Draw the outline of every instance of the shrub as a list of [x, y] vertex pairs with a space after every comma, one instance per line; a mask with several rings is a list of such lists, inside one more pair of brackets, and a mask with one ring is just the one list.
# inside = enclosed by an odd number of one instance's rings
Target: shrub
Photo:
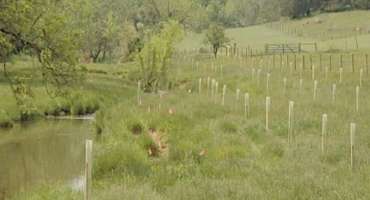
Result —
[[145, 45], [141, 52], [138, 55], [138, 60], [140, 67], [141, 78], [143, 82], [144, 91], [150, 92], [155, 91], [158, 87], [163, 86], [167, 84], [167, 80], [168, 66], [169, 62], [174, 50], [174, 46], [175, 42], [180, 40], [182, 35], [182, 30], [180, 26], [177, 22], [171, 21], [165, 24], [160, 32], [152, 37]]
[[0, 128], [11, 128], [13, 127], [13, 123], [11, 119], [7, 113], [8, 112], [3, 111], [5, 110], [0, 110]]

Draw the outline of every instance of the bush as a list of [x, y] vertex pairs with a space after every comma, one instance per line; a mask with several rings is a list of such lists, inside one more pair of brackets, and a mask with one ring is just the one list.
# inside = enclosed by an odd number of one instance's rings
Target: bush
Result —
[[81, 102], [73, 102], [73, 104], [71, 106], [71, 114], [74, 115], [81, 115], [85, 114], [85, 109], [84, 104], [83, 106]]
[[11, 128], [13, 127], [13, 123], [11, 119], [7, 113], [3, 110], [0, 110], [0, 128]]
[[148, 92], [155, 91], [161, 87], [166, 86], [167, 82], [168, 65], [171, 57], [172, 57], [175, 48], [174, 47], [175, 42], [180, 40], [182, 36], [182, 28], [176, 21], [171, 21], [163, 25], [163, 27], [158, 34], [155, 35], [147, 42], [142, 50], [138, 55], [137, 60], [140, 65], [140, 79], [142, 80], [143, 84], [144, 91]]
[[49, 101], [44, 111], [45, 116], [46, 115], [58, 116], [69, 115], [81, 115], [92, 114], [96, 112], [99, 108], [99, 104], [96, 98], [88, 94], [84, 94], [76, 92], [66, 97], [58, 97]]
[[71, 106], [69, 102], [66, 98], [58, 97], [54, 99], [53, 99], [48, 102], [44, 112], [45, 115], [59, 116], [63, 115], [67, 115], [71, 113]]

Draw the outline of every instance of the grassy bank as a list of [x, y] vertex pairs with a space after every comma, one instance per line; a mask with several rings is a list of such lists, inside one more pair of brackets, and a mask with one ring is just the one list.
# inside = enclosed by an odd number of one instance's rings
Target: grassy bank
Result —
[[12, 63], [8, 64], [8, 70], [11, 77], [19, 77], [23, 79], [26, 85], [30, 87], [32, 91], [32, 99], [29, 100], [28, 113], [27, 118], [22, 118], [22, 112], [20, 107], [17, 103], [10, 87], [9, 81], [2, 72], [0, 75], [0, 90], [2, 97], [0, 100], [0, 128], [11, 128], [14, 123], [31, 120], [35, 118], [40, 118], [48, 116], [85, 115], [92, 114], [99, 110], [101, 106], [107, 105], [115, 102], [131, 91], [127, 87], [133, 83], [127, 77], [128, 75], [126, 70], [131, 67], [124, 67], [119, 65], [95, 64], [80, 65], [80, 73], [83, 74], [83, 81], [69, 89], [67, 95], [56, 97], [49, 94], [47, 88], [43, 85], [43, 81], [41, 77], [41, 72], [36, 63], [28, 58], [18, 58]]
[[[255, 57], [258, 61], [221, 58], [217, 61], [203, 59], [199, 60], [199, 68], [193, 67], [187, 57], [183, 60], [177, 59], [178, 63], [172, 69], [173, 79], [178, 81], [177, 87], [164, 93], [161, 99], [158, 94], [146, 94], [142, 96], [143, 104], [138, 106], [134, 92], [114, 105], [107, 107], [97, 114], [97, 126], [101, 131], [94, 147], [93, 188], [93, 199], [111, 200], [116, 199], [331, 199], [369, 199], [368, 187], [370, 171], [367, 153], [370, 147], [368, 132], [369, 126], [369, 76], [364, 72], [359, 101], [360, 110], [356, 112], [355, 87], [360, 84], [360, 70], [364, 65], [356, 65], [356, 72], [352, 73], [352, 67], [348, 62], [343, 66], [342, 83], [339, 79], [339, 63], [334, 62], [331, 72], [325, 64], [320, 69], [317, 59], [313, 59], [315, 63], [315, 79], [319, 82], [316, 99], [313, 101], [313, 89], [312, 70], [308, 66], [304, 69], [298, 65], [296, 70], [289, 65], [275, 66], [264, 64], [270, 62], [272, 57]], [[288, 143], [288, 101], [295, 101], [294, 116], [294, 136], [292, 142]], [[350, 157], [349, 125], [352, 121], [358, 125], [355, 137], [354, 164], [351, 170]], [[265, 130], [265, 96], [271, 96], [271, 111], [269, 117], [269, 130]], [[328, 116], [328, 127], [323, 152], [322, 148], [322, 129], [321, 118], [325, 112]], [[211, 86], [207, 87], [207, 77], [213, 78], [219, 82], [218, 92], [212, 96]], [[243, 96], [247, 91], [250, 95], [250, 116], [245, 116]], [[222, 86], [227, 85], [225, 104], [222, 107]], [[332, 83], [337, 85], [335, 102], [332, 96]], [[68, 193], [52, 190], [66, 199], [70, 198]], [[199, 92], [199, 78], [203, 78], [201, 94]], [[267, 73], [270, 73], [269, 89], [267, 90]], [[240, 99], [236, 100], [236, 91], [240, 89]], [[328, 63], [328, 57], [324, 56], [323, 62]], [[300, 79], [304, 80], [300, 88]]]

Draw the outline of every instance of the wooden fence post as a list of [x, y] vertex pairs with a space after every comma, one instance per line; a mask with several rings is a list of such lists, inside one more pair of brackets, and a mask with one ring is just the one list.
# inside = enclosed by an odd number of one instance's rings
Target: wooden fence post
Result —
[[312, 71], [312, 80], [315, 80], [315, 67], [316, 69], [315, 65], [312, 65], [312, 69], [311, 67]]
[[265, 127], [268, 132], [269, 129], [269, 116], [271, 104], [271, 99], [270, 97], [266, 97], [266, 110]]
[[138, 81], [137, 94], [137, 102], [139, 106], [142, 105], [141, 90], [141, 81]]
[[244, 98], [244, 107], [245, 117], [248, 118], [250, 113], [250, 97], [249, 93], [245, 93]]
[[199, 78], [198, 88], [199, 87], [198, 89], [200, 95], [202, 92], [202, 78]]
[[332, 102], [334, 103], [336, 99], [336, 84], [333, 84], [332, 87]]
[[318, 82], [317, 80], [314, 80], [313, 96], [313, 98], [314, 102], [317, 98], [317, 94]]
[[225, 104], [226, 88], [227, 89], [226, 85], [223, 85], [223, 89], [222, 98], [222, 106], [226, 105]]
[[286, 54], [286, 67], [290, 66], [289, 65], [289, 54]]
[[294, 54], [294, 70], [297, 71], [297, 54]]
[[352, 72], [355, 72], [355, 57], [353, 53], [352, 55], [352, 60], [351, 58], [352, 64]]
[[356, 112], [359, 112], [359, 102], [360, 88], [359, 86], [356, 86]]
[[322, 154], [324, 154], [326, 150], [325, 149], [326, 144], [327, 132], [327, 114], [323, 114], [322, 119], [322, 127], [321, 142], [321, 146]]
[[289, 105], [288, 118], [288, 144], [291, 144], [293, 140], [294, 135], [293, 132], [294, 115], [294, 101], [289, 101]]
[[85, 174], [84, 193], [84, 200], [91, 200], [91, 189], [92, 171], [92, 157], [93, 141], [91, 140], [86, 140], [85, 147]]
[[213, 101], [217, 102], [218, 92], [219, 83], [217, 80], [215, 83], [215, 97], [214, 95], [215, 100]]
[[355, 123], [351, 123], [350, 126], [350, 166], [352, 171], [354, 167], [354, 139], [356, 132], [356, 125]]
[[280, 55], [280, 70], [282, 70], [283, 66], [283, 58], [281, 53]]
[[369, 67], [368, 58], [368, 54], [366, 54], [365, 59], [366, 71], [368, 75], [369, 73]]

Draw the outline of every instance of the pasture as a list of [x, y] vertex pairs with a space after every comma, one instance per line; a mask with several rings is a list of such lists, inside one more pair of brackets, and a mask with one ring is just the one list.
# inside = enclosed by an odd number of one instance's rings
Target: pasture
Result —
[[[93, 199], [116, 199], [120, 197], [148, 199], [294, 199], [298, 195], [304, 199], [366, 199], [368, 194], [369, 160], [367, 153], [370, 147], [368, 132], [369, 126], [369, 74], [362, 54], [356, 55], [359, 63], [353, 73], [350, 59], [352, 54], [344, 55], [344, 63], [340, 65], [338, 54], [305, 54], [313, 59], [312, 68], [308, 58], [306, 65], [302, 65], [302, 55], [297, 55], [297, 69], [293, 63], [294, 55], [289, 55], [275, 56], [275, 67], [273, 64], [274, 56], [252, 57], [228, 57], [222, 56], [217, 59], [178, 54], [177, 62], [185, 64], [177, 64], [171, 71], [171, 80], [175, 83], [172, 89], [160, 94], [131, 93], [130, 99], [122, 100], [97, 114], [97, 126], [104, 124], [101, 135], [94, 148], [93, 185]], [[58, 193], [77, 199], [80, 194], [60, 189]], [[41, 194], [54, 195], [55, 189], [43, 188]], [[267, 119], [266, 97], [271, 98]], [[350, 123], [355, 123], [356, 127], [351, 136]], [[333, 60], [331, 69], [329, 68], [330, 56]], [[39, 200], [40, 191], [33, 195]], [[153, 133], [157, 134], [157, 140], [153, 139]], [[321, 66], [318, 59], [321, 55], [322, 59]], [[291, 100], [295, 104], [289, 109]], [[356, 93], [357, 85], [359, 89], [358, 97]], [[286, 63], [286, 56], [291, 60]]]
[[[32, 84], [35, 88], [34, 111], [36, 116], [69, 114], [76, 115], [86, 114], [93, 110], [95, 119], [92, 123], [94, 140], [92, 154], [87, 166], [91, 167], [91, 200], [133, 199], [152, 200], [161, 199], [198, 200], [219, 199], [272, 199], [276, 200], [297, 199], [353, 200], [370, 198], [370, 156], [370, 81], [369, 34], [365, 30], [369, 13], [364, 11], [355, 11], [340, 13], [319, 15], [315, 18], [288, 20], [242, 28], [227, 29], [226, 33], [236, 45], [239, 53], [226, 54], [224, 50], [215, 59], [203, 44], [204, 35], [191, 32], [179, 44], [168, 68], [168, 87], [152, 92], [145, 92], [137, 71], [137, 63], [129, 62], [114, 64], [80, 64], [79, 69], [84, 74], [83, 81], [71, 89], [72, 94], [61, 98], [50, 98], [41, 83], [41, 79], [31, 70], [32, 60], [17, 59], [11, 66], [10, 73], [25, 77], [34, 76]], [[16, 200], [71, 199], [83, 199], [84, 189], [71, 188], [63, 183], [51, 183], [20, 192], [9, 199]], [[4, 76], [0, 76], [0, 91], [4, 94], [0, 100], [0, 121], [17, 123], [19, 111], [14, 101]], [[306, 43], [318, 43], [318, 52], [306, 51], [295, 54], [262, 54], [266, 43]], [[252, 49], [260, 54], [245, 54], [245, 49]]]

